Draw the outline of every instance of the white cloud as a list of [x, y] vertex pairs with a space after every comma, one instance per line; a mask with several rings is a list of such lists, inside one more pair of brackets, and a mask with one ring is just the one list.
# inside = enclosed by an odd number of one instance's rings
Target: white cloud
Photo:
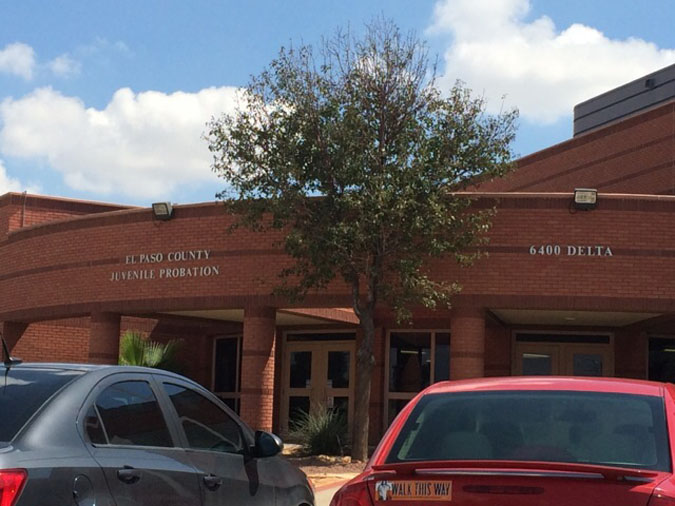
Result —
[[62, 54], [47, 64], [48, 68], [57, 76], [62, 77], [71, 77], [79, 74], [81, 69], [81, 64], [66, 54]]
[[26, 186], [17, 179], [9, 176], [2, 160], [0, 160], [0, 195], [3, 195], [8, 192], [21, 192], [25, 190], [31, 193], [39, 193], [39, 188], [33, 185]]
[[434, 23], [429, 29], [429, 33], [450, 33], [454, 39], [444, 56], [446, 68], [440, 82], [446, 87], [459, 78], [477, 93], [482, 94], [488, 99], [488, 107], [493, 113], [503, 106], [502, 97], [506, 95], [506, 105], [519, 107], [522, 117], [540, 123], [551, 123], [563, 116], [570, 115], [575, 104], [666, 66], [675, 63], [675, 49], [660, 49], [656, 45], [637, 38], [622, 40], [610, 39], [597, 29], [580, 24], [574, 24], [560, 31], [547, 15], [526, 23], [525, 19], [530, 9], [530, 0], [441, 0], [435, 5]]
[[2, 49], [0, 49], [0, 73], [7, 73], [19, 76], [27, 80], [31, 80], [36, 65], [35, 58], [35, 53], [32, 47], [23, 43], [13, 43], [7, 45]]
[[196, 93], [177, 92], [170, 94], [153, 91], [135, 93], [127, 88], [119, 89], [104, 109], [87, 108], [78, 98], [65, 96], [50, 88], [41, 88], [20, 99], [5, 99], [0, 105], [0, 152], [10, 156], [47, 161], [50, 166], [61, 173], [67, 185], [75, 189], [105, 195], [120, 194], [136, 198], [166, 198], [181, 185], [213, 181], [215, 190], [220, 183], [210, 169], [211, 155], [201, 136], [209, 119], [224, 112], [232, 112], [236, 104], [237, 88], [206, 88]]

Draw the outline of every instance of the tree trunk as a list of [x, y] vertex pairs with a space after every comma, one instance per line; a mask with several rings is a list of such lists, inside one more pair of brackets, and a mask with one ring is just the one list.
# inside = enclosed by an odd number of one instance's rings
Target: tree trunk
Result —
[[363, 331], [362, 335], [357, 342], [356, 361], [356, 373], [353, 423], [352, 430], [352, 459], [356, 461], [366, 461], [368, 457], [369, 413], [372, 373], [375, 364], [373, 349], [375, 331], [374, 322], [374, 310], [361, 311], [360, 317], [360, 325]]

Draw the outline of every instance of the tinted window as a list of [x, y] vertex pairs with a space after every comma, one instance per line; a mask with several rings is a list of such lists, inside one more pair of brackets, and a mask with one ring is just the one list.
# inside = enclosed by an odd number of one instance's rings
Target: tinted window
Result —
[[675, 382], [675, 339], [671, 338], [651, 338], [649, 342], [649, 375], [648, 379], [655, 381], [670, 382]]
[[238, 388], [237, 365], [239, 358], [237, 353], [238, 347], [238, 338], [222, 338], [216, 340], [215, 350], [214, 389], [217, 392], [236, 392]]
[[[166, 447], [173, 446], [167, 426], [157, 401], [149, 384], [143, 381], [127, 381], [114, 384], [106, 388], [98, 397], [96, 401], [96, 409], [100, 415], [104, 431], [110, 444]], [[95, 427], [92, 431], [88, 431], [89, 437], [94, 441], [100, 438], [100, 434]]]
[[85, 432], [89, 441], [95, 444], [107, 444], [107, 439], [104, 432], [102, 423], [95, 406], [93, 404], [88, 410], [85, 417]]
[[82, 371], [54, 370], [12, 368], [8, 371], [0, 365], [0, 442], [7, 442], [11, 441], [32, 415], [57, 391], [75, 378], [82, 375]]
[[231, 453], [242, 453], [244, 449], [244, 441], [238, 425], [226, 412], [208, 399], [195, 391], [174, 384], [164, 383], [165, 388], [176, 410], [191, 448], [221, 451]]
[[427, 395], [422, 398], [411, 414], [394, 444], [387, 460], [393, 462], [424, 460], [508, 460], [573, 462], [670, 471], [670, 463], [663, 402], [660, 397], [619, 394], [577, 392], [506, 391]]

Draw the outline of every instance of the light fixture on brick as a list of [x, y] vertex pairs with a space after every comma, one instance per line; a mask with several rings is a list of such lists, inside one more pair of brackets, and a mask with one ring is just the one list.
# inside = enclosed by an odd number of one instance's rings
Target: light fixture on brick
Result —
[[579, 188], [575, 188], [574, 193], [574, 206], [576, 209], [587, 210], [595, 209], [597, 205], [597, 189]]
[[157, 203], [153, 203], [152, 206], [153, 215], [156, 219], [163, 220], [170, 220], [173, 215], [173, 208], [170, 202], [159, 202]]

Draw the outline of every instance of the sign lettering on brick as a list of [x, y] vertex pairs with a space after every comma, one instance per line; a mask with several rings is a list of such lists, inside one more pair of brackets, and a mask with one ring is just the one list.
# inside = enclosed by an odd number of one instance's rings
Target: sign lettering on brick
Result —
[[204, 262], [211, 259], [211, 250], [180, 250], [167, 252], [149, 252], [124, 256], [124, 264], [129, 267], [124, 270], [118, 270], [111, 273], [110, 281], [114, 282], [140, 280], [169, 279], [177, 279], [218, 276], [220, 273], [219, 266], [211, 264], [203, 265], [192, 265], [196, 262]]
[[530, 255], [555, 256], [584, 256], [607, 257], [613, 257], [613, 252], [609, 246], [601, 245], [570, 245], [547, 244], [543, 245], [531, 245], [529, 248]]

